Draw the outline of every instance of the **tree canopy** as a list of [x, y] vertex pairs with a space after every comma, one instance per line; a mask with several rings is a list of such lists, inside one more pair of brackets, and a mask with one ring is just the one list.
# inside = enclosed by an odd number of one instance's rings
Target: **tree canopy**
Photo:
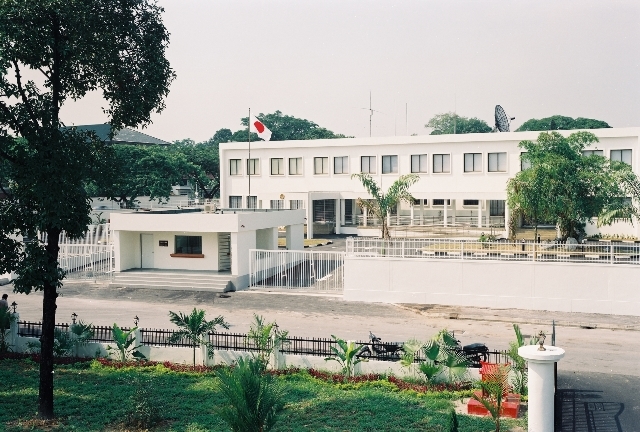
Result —
[[229, 139], [225, 136], [220, 136], [217, 132], [212, 138], [203, 142], [197, 143], [189, 139], [173, 142], [172, 151], [183, 156], [187, 164], [183, 166], [187, 169], [183, 173], [183, 177], [187, 177], [198, 189], [199, 197], [210, 199], [219, 196], [220, 184], [219, 145], [219, 139]]
[[[509, 182], [507, 188], [509, 205], [515, 215], [522, 214], [536, 223], [543, 218], [550, 218], [557, 221], [562, 238], [572, 237], [579, 238], [583, 237], [586, 220], [615, 212], [619, 217], [636, 215], [637, 211], [626, 198], [634, 194], [633, 185], [639, 183], [630, 166], [624, 163], [610, 160], [600, 155], [583, 156], [582, 151], [591, 144], [598, 142], [597, 136], [585, 131], [572, 133], [567, 138], [556, 132], [544, 132], [539, 135], [537, 141], [523, 141], [518, 145], [527, 152], [521, 157], [530, 163], [531, 167], [520, 172]], [[614, 220], [610, 218], [605, 222], [610, 223]]]
[[579, 117], [575, 119], [565, 116], [555, 115], [550, 117], [539, 119], [530, 119], [523, 123], [516, 131], [537, 131], [560, 130], [592, 129], [607, 128], [612, 128], [609, 124], [603, 121], [599, 120]]
[[436, 115], [427, 122], [424, 128], [433, 128], [431, 135], [455, 134], [484, 133], [491, 132], [492, 128], [483, 120], [476, 118], [469, 118], [460, 116], [454, 113], [449, 112]]
[[[63, 230], [72, 238], [82, 236], [90, 222], [90, 202], [85, 183], [100, 182], [108, 175], [113, 151], [93, 133], [64, 127], [60, 119], [60, 110], [66, 101], [80, 99], [92, 90], [102, 90], [110, 123], [115, 130], [149, 123], [152, 112], [161, 112], [174, 74], [165, 56], [169, 36], [161, 20], [162, 9], [151, 0], [0, 0], [0, 158], [8, 171], [9, 194], [0, 205], [0, 273], [15, 271], [14, 291], [26, 293], [36, 290], [44, 291], [43, 305], [38, 413], [41, 418], [53, 418], [53, 350], [57, 291], [65, 275], [58, 265], [59, 235]], [[35, 238], [35, 232], [47, 233], [46, 244], [37, 239], [23, 244], [22, 237]]]

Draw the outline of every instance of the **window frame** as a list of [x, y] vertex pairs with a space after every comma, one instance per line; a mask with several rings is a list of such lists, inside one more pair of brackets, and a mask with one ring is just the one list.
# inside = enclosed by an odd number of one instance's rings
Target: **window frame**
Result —
[[[432, 168], [431, 173], [440, 175], [443, 174], [451, 174], [451, 156], [450, 152], [449, 154], [443, 153], [444, 154], [437, 153], [439, 154], [433, 154], [432, 157]], [[439, 157], [440, 159], [440, 164], [442, 171], [436, 171], [436, 158]], [[444, 156], [448, 157], [448, 170], [444, 172]]]
[[[610, 160], [615, 160], [624, 163], [626, 163], [631, 166], [633, 165], [633, 153], [632, 149], [611, 149], [610, 152], [609, 156]], [[629, 152], [630, 156], [629, 157], [629, 162], [624, 162], [623, 157], [624, 152]], [[614, 159], [613, 156], [614, 152], [619, 152], [620, 154], [620, 159]]]
[[[238, 209], [242, 208], [243, 202], [243, 197], [241, 196], [230, 195], [229, 198], [229, 208], [232, 209]], [[232, 200], [236, 200], [235, 201], [240, 203], [238, 207], [232, 205]]]
[[[314, 157], [314, 175], [328, 175], [329, 173], [329, 169], [328, 165], [329, 157], [323, 156], [325, 157]], [[320, 162], [322, 172], [318, 172], [318, 162]]]
[[[349, 174], [349, 156], [337, 156], [339, 157], [334, 157], [334, 174], [340, 175], [345, 174]], [[337, 172], [336, 167], [336, 161], [341, 160], [342, 167], [341, 172]]]
[[[487, 154], [487, 172], [492, 173], [508, 173], [508, 157], [507, 152], [492, 152]], [[496, 164], [496, 170], [491, 170], [491, 155], [495, 155], [497, 159]], [[504, 155], [504, 170], [500, 170], [500, 155]]]
[[[202, 236], [196, 236], [174, 235], [174, 253], [169, 255], [173, 257], [177, 256], [178, 257], [186, 256], [199, 257], [204, 257], [202, 250]], [[187, 251], [182, 251], [178, 252], [178, 238], [186, 238], [187, 247]]]
[[247, 159], [247, 175], [255, 176], [259, 176], [260, 174], [260, 162], [259, 158], [250, 158], [252, 159]]
[[[242, 174], [242, 159], [237, 159], [233, 158], [235, 159], [229, 159], [229, 175], [232, 176], [241, 176]], [[234, 171], [234, 167], [235, 169], [235, 174]]]
[[[414, 155], [411, 155], [410, 161], [411, 167], [411, 173], [422, 174], [427, 174], [429, 171], [429, 159], [428, 154], [418, 154]], [[418, 170], [414, 170], [414, 158], [418, 158], [417, 159]], [[422, 169], [423, 164], [422, 161], [424, 157], [425, 161], [426, 167], [424, 171]]]
[[[483, 171], [482, 159], [483, 153], [464, 153], [463, 160], [463, 171], [465, 174], [476, 173], [482, 173]], [[474, 158], [472, 160], [473, 170], [469, 171], [467, 169], [467, 156], [470, 155]], [[476, 166], [478, 166], [480, 170], [476, 170]], [[479, 158], [479, 160], [476, 160], [477, 155]]]
[[595, 155], [604, 157], [604, 150], [594, 149], [585, 149], [587, 150], [582, 150], [582, 156], [587, 157], [592, 156], [590, 155]]
[[[377, 169], [376, 162], [377, 164], [376, 157], [378, 156], [361, 156], [360, 172], [362, 173], [375, 175], [377, 171]], [[366, 158], [369, 169], [368, 171], [364, 171], [363, 166], [365, 159]], [[373, 164], [370, 162], [373, 161]], [[373, 172], [372, 170], [373, 167]]]
[[[301, 157], [294, 157], [292, 158], [288, 158], [289, 171], [289, 175], [298, 176], [300, 176], [304, 174], [303, 167], [303, 158]], [[292, 174], [292, 161], [296, 161], [295, 166], [296, 164], [296, 172]]]
[[[284, 158], [270, 158], [270, 175], [273, 176], [283, 176], [285, 175], [284, 170]], [[274, 161], [279, 161], [279, 168], [277, 173], [274, 173]]]
[[[399, 162], [398, 155], [382, 155], [381, 159], [382, 159], [381, 173], [384, 174], [399, 174]], [[385, 171], [385, 160], [389, 160], [389, 167], [390, 171]], [[395, 171], [393, 171], [394, 166], [393, 162], [395, 161]]]
[[[451, 199], [432, 199], [432, 207], [443, 207], [445, 206], [445, 202], [446, 200], [446, 205], [447, 207], [451, 206]], [[436, 201], [440, 201], [444, 202], [442, 204], [436, 203]]]

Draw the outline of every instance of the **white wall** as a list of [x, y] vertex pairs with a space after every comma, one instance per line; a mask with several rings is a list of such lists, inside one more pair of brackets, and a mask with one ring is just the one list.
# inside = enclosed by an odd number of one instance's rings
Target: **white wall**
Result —
[[114, 238], [114, 252], [116, 259], [116, 266], [115, 271], [119, 272], [128, 269], [141, 267], [140, 232], [124, 232], [113, 232]]
[[640, 316], [640, 292], [638, 285], [640, 266], [566, 263], [555, 263], [445, 260], [376, 258], [359, 258], [347, 256], [345, 260], [345, 279], [344, 296], [345, 300], [372, 302], [434, 304], [574, 312], [599, 313]]
[[236, 281], [240, 289], [248, 286], [249, 279], [248, 279], [250, 267], [249, 258], [249, 249], [256, 249], [256, 234], [255, 230], [250, 232], [245, 232], [231, 233], [232, 274], [241, 277]]
[[[201, 233], [185, 231], [175, 232], [157, 232], [153, 233], [154, 239], [154, 268], [169, 269], [208, 270], [218, 271], [218, 233]], [[202, 253], [205, 258], [186, 258], [173, 257], [169, 256], [175, 252], [175, 235], [188, 236], [202, 236]], [[163, 247], [159, 246], [159, 240], [164, 240], [168, 241], [168, 247]]]

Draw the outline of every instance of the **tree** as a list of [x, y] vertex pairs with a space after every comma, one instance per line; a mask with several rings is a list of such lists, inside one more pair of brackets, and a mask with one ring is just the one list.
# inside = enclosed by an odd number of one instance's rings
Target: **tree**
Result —
[[537, 131], [560, 130], [591, 129], [608, 128], [612, 127], [607, 123], [600, 120], [584, 118], [580, 117], [575, 119], [565, 116], [555, 115], [550, 117], [539, 119], [530, 119], [523, 123], [516, 131]]
[[[536, 239], [538, 234], [538, 226], [541, 221], [549, 220], [553, 218], [553, 214], [548, 204], [547, 187], [544, 182], [552, 181], [544, 167], [540, 165], [536, 165], [520, 172], [515, 177], [508, 180], [507, 185], [507, 204], [512, 211], [511, 220], [513, 223], [520, 215], [533, 223], [534, 227], [534, 239]], [[511, 238], [515, 237], [515, 224], [509, 227], [509, 235]], [[528, 161], [528, 152], [521, 156], [523, 160]]]
[[528, 153], [524, 156], [531, 164], [531, 168], [521, 171], [508, 184], [508, 200], [511, 206], [522, 211], [531, 216], [537, 212], [536, 219], [543, 215], [557, 221], [562, 238], [572, 237], [579, 238], [584, 235], [584, 227], [587, 220], [615, 210], [628, 213], [634, 211], [626, 199], [628, 191], [620, 181], [623, 176], [632, 180], [635, 176], [628, 165], [620, 162], [612, 161], [597, 155], [583, 156], [582, 151], [591, 144], [598, 142], [597, 136], [585, 131], [572, 133], [567, 138], [556, 132], [540, 132], [537, 142], [523, 141], [518, 145]]
[[[298, 140], [328, 139], [347, 138], [342, 134], [337, 134], [325, 128], [319, 126], [311, 121], [283, 114], [278, 110], [270, 114], [259, 113], [256, 117], [266, 125], [272, 133], [271, 141]], [[233, 135], [232, 141], [241, 142], [247, 141], [247, 129], [236, 131]], [[241, 118], [241, 123], [245, 128], [248, 127], [248, 117]], [[252, 134], [251, 141], [258, 140], [257, 134]]]
[[252, 356], [261, 364], [264, 370], [267, 369], [271, 355], [274, 351], [280, 349], [283, 344], [287, 343], [288, 331], [284, 330], [280, 330], [278, 325], [275, 321], [270, 323], [266, 322], [263, 316], [254, 313], [254, 320], [247, 335], [257, 349], [257, 353]]
[[195, 366], [196, 348], [199, 345], [209, 345], [207, 338], [209, 332], [214, 332], [218, 325], [228, 330], [229, 324], [225, 322], [221, 315], [210, 321], [205, 320], [205, 311], [194, 308], [190, 314], [186, 315], [181, 312], [177, 314], [171, 311], [169, 313], [170, 321], [180, 329], [173, 333], [170, 339], [171, 342], [177, 342], [184, 338], [190, 342], [193, 348], [193, 366]]
[[373, 198], [373, 200], [365, 200], [358, 198], [357, 202], [360, 207], [365, 208], [372, 213], [382, 221], [382, 238], [386, 239], [390, 239], [387, 217], [392, 208], [396, 206], [398, 202], [403, 201], [412, 202], [414, 199], [408, 190], [412, 185], [419, 181], [420, 177], [416, 174], [409, 174], [400, 176], [389, 188], [386, 193], [383, 193], [378, 185], [369, 174], [365, 173], [352, 174], [351, 179], [356, 178], [360, 180], [363, 186]]
[[[64, 273], [58, 266], [58, 235], [64, 230], [70, 238], [82, 237], [90, 220], [90, 201], [83, 184], [95, 180], [107, 171], [111, 151], [95, 134], [62, 127], [59, 111], [66, 101], [79, 99], [91, 91], [101, 89], [106, 102], [105, 111], [114, 130], [148, 124], [152, 113], [162, 111], [173, 73], [165, 56], [169, 36], [161, 20], [161, 8], [149, 0], [0, 0], [0, 155], [0, 159], [9, 163], [10, 194], [0, 205], [0, 273], [15, 271], [14, 291], [26, 293], [39, 289], [44, 292], [43, 304], [38, 415], [44, 419], [53, 419], [53, 347], [57, 291], [62, 285]], [[22, 244], [22, 236], [34, 238], [37, 231], [47, 234], [47, 244], [36, 240]], [[25, 80], [25, 71], [39, 79]]]
[[189, 162], [183, 153], [160, 146], [138, 146], [122, 144], [112, 145], [111, 173], [96, 182], [92, 182], [89, 186], [88, 191], [91, 196], [103, 196], [109, 199], [120, 203], [126, 208], [133, 208], [137, 202], [137, 196], [149, 196], [150, 200], [167, 201], [173, 188], [171, 187], [187, 176], [200, 177], [205, 177], [199, 167]]
[[215, 134], [214, 137], [205, 142], [197, 143], [190, 139], [183, 140], [174, 142], [172, 150], [183, 156], [185, 161], [189, 164], [189, 168], [185, 174], [198, 188], [201, 197], [209, 199], [219, 196], [220, 182], [219, 149]]
[[425, 127], [426, 128], [434, 128], [430, 135], [455, 134], [482, 133], [492, 132], [492, 128], [483, 120], [474, 117], [474, 118], [461, 117], [454, 113], [449, 112], [449, 113], [438, 114], [429, 120]]

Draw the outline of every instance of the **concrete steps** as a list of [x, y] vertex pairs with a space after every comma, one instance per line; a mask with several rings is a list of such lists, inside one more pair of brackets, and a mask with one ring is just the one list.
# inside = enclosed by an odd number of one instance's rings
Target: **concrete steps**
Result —
[[114, 286], [177, 290], [199, 291], [220, 292], [234, 291], [233, 277], [229, 274], [219, 274], [214, 272], [208, 273], [202, 273], [187, 271], [183, 272], [179, 271], [126, 271], [113, 274], [115, 275], [110, 285]]

